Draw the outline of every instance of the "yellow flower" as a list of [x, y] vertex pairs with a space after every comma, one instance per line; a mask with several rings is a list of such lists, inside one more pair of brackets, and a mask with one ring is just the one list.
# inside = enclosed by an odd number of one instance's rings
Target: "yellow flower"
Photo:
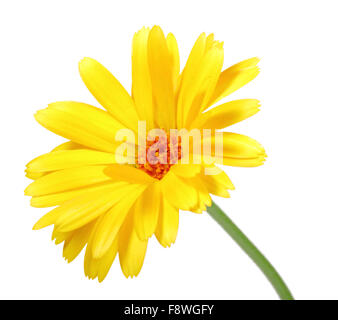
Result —
[[[248, 59], [222, 71], [223, 61], [223, 44], [202, 33], [197, 40], [181, 73], [177, 42], [172, 34], [164, 35], [160, 27], [156, 26], [151, 29], [143, 28], [134, 35], [132, 53], [132, 92], [131, 97], [111, 73], [94, 59], [84, 58], [79, 65], [80, 74], [86, 86], [105, 110], [87, 104], [69, 101], [52, 103], [47, 108], [37, 112], [35, 118], [45, 128], [69, 140], [28, 163], [26, 171], [28, 177], [34, 180], [25, 191], [26, 195], [32, 196], [31, 204], [34, 208], [55, 207], [34, 225], [35, 230], [54, 224], [53, 237], [57, 244], [64, 242], [63, 256], [70, 263], [86, 245], [84, 270], [87, 276], [102, 281], [106, 276], [117, 253], [124, 276], [136, 276], [140, 272], [146, 252], [148, 240], [154, 233], [163, 247], [170, 246], [176, 239], [179, 220], [179, 209], [200, 213], [212, 204], [210, 194], [229, 198], [228, 191], [234, 188], [229, 178], [216, 164], [245, 167], [259, 166], [263, 163], [266, 155], [261, 145], [249, 137], [219, 130], [245, 119], [258, 112], [259, 102], [253, 98], [228, 102], [207, 110], [211, 106], [254, 79], [258, 75], [257, 58]], [[210, 144], [213, 151], [217, 143], [221, 142], [222, 156], [218, 156], [215, 151], [211, 154], [213, 162], [208, 162], [203, 155], [201, 163], [152, 163], [149, 159], [140, 157], [140, 150], [150, 151], [155, 146], [165, 148], [164, 158], [170, 158], [174, 152], [177, 161], [183, 159], [181, 138], [173, 141], [157, 139], [148, 140], [129, 163], [120, 164], [118, 158], [124, 154], [118, 152], [121, 145], [115, 135], [127, 128], [136, 134], [140, 133], [139, 120], [146, 120], [146, 130], [161, 129], [169, 136], [170, 129], [213, 129], [211, 136], [202, 135], [202, 146]], [[191, 156], [196, 151], [188, 149]]]

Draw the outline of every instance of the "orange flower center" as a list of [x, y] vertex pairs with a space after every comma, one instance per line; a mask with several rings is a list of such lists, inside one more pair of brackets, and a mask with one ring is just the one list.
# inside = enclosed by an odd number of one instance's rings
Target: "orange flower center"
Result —
[[147, 140], [145, 148], [140, 147], [140, 150], [138, 150], [138, 156], [136, 160], [136, 167], [147, 173], [149, 175], [155, 178], [160, 180], [167, 174], [171, 167], [181, 159], [181, 136], [171, 136], [167, 133], [166, 135], [161, 135], [154, 138], [154, 140]]

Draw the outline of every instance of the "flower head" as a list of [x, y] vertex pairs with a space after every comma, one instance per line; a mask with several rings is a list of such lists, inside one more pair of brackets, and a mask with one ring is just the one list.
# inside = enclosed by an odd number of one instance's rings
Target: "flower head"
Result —
[[[84, 273], [90, 278], [104, 280], [118, 252], [122, 270], [125, 276], [136, 276], [140, 272], [146, 252], [148, 240], [154, 233], [163, 247], [170, 246], [176, 239], [179, 220], [179, 209], [202, 213], [211, 203], [210, 194], [229, 198], [228, 190], [234, 189], [230, 179], [216, 164], [245, 167], [259, 166], [263, 163], [266, 155], [261, 145], [249, 137], [220, 130], [256, 114], [260, 103], [254, 99], [243, 99], [212, 106], [256, 77], [259, 71], [257, 67], [258, 59], [254, 58], [243, 61], [223, 71], [223, 43], [214, 40], [213, 35], [200, 34], [181, 73], [177, 42], [172, 34], [164, 35], [160, 27], [156, 26], [151, 29], [143, 28], [134, 35], [132, 53], [132, 95], [128, 93], [111, 73], [94, 59], [84, 58], [79, 64], [80, 75], [87, 87], [104, 109], [99, 108], [83, 103], [68, 101], [52, 103], [47, 108], [37, 112], [35, 118], [43, 127], [69, 140], [51, 151], [38, 157], [27, 164], [26, 176], [34, 180], [24, 192], [31, 197], [31, 205], [35, 207], [55, 207], [35, 224], [34, 229], [40, 229], [50, 225], [54, 226], [52, 238], [58, 243], [64, 242], [63, 255], [70, 263], [86, 245]], [[198, 142], [195, 146], [195, 132]]]

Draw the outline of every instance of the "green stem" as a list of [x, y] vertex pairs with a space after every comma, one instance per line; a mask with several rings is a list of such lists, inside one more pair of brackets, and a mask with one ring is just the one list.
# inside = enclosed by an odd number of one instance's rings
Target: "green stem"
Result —
[[211, 206], [207, 207], [207, 211], [212, 218], [227, 232], [230, 236], [245, 252], [255, 263], [257, 265], [267, 278], [276, 291], [279, 296], [281, 300], [294, 300], [293, 296], [284, 282], [281, 277], [271, 264], [264, 256], [255, 246], [243, 233], [222, 210], [213, 202]]

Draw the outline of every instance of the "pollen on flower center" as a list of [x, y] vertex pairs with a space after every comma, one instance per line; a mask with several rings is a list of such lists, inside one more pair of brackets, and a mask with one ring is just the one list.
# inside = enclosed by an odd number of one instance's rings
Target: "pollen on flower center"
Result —
[[145, 148], [139, 150], [138, 156], [136, 160], [136, 167], [147, 173], [149, 175], [155, 178], [160, 180], [167, 174], [171, 167], [181, 159], [181, 136], [171, 136], [167, 133], [156, 137], [155, 136], [154, 140], [149, 140], [147, 139]]

